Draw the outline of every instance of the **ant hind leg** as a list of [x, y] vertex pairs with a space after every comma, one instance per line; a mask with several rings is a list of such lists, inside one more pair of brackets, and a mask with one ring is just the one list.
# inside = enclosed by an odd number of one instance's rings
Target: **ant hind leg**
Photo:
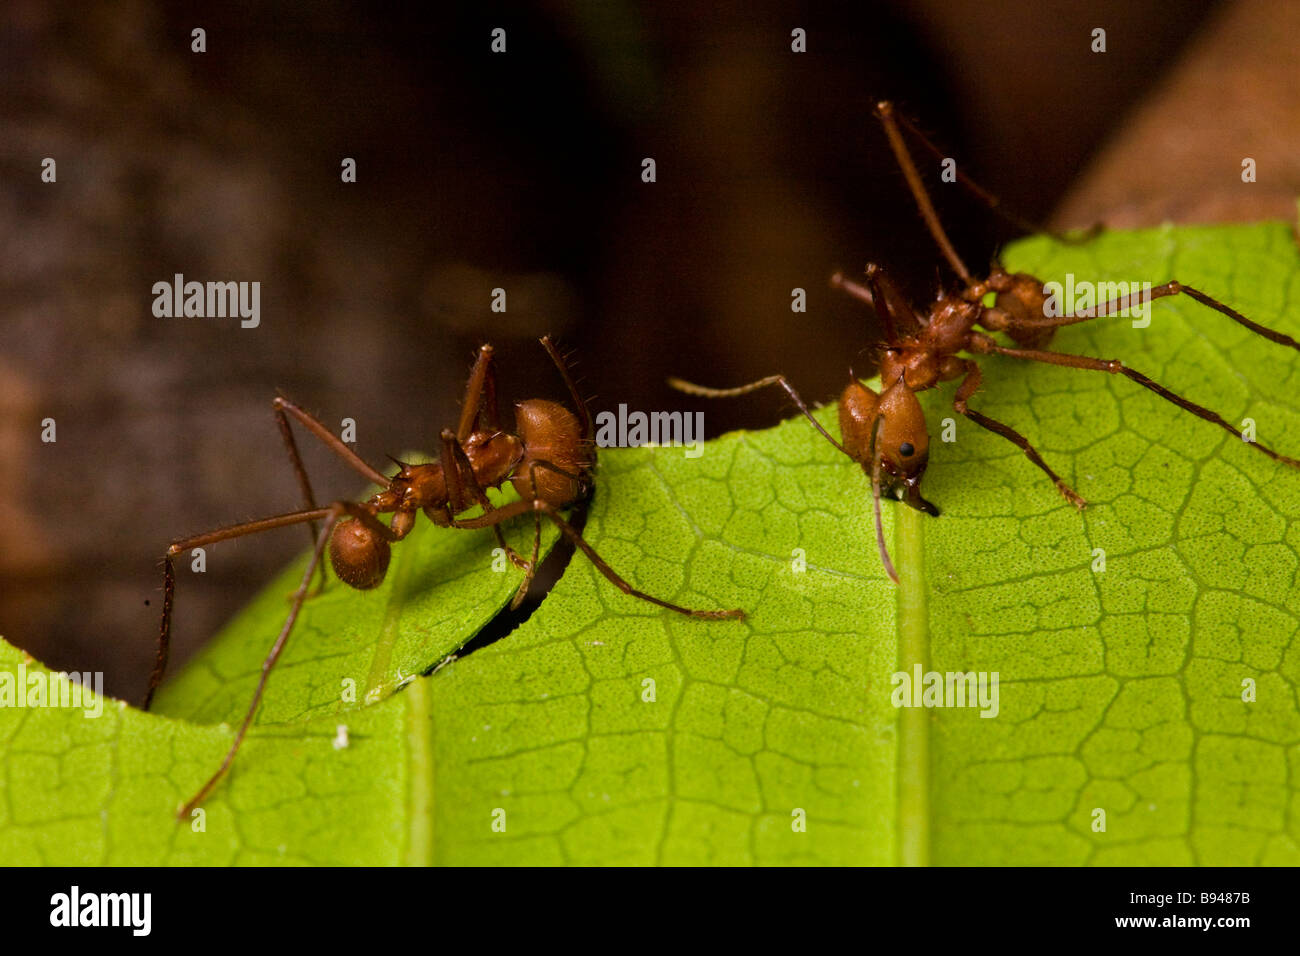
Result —
[[1216, 412], [1184, 398], [1141, 373], [1124, 365], [1121, 360], [1107, 360], [1065, 353], [1020, 349], [1011, 349], [998, 346], [987, 346], [980, 350], [1024, 360], [1087, 370], [1102, 371], [1122, 375], [1193, 415], [1217, 425], [1237, 438], [1271, 458], [1294, 468], [1300, 469], [1300, 460], [1283, 455], [1256, 441], [1246, 441], [1241, 432]]
[[520, 500], [476, 518], [455, 521], [453, 526], [466, 529], [486, 527], [531, 512], [540, 512], [550, 519], [575, 546], [583, 552], [601, 574], [623, 593], [686, 616], [711, 620], [730, 619], [743, 619], [746, 613], [741, 609], [719, 610], [700, 610], [687, 608], [661, 599], [633, 587], [608, 564], [583, 537], [581, 533], [564, 519], [557, 509], [540, 500], [527, 501]]

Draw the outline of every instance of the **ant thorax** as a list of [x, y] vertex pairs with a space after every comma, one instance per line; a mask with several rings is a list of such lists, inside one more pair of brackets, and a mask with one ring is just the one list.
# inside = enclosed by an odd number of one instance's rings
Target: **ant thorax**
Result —
[[520, 437], [504, 431], [486, 431], [480, 430], [470, 434], [463, 446], [466, 458], [473, 472], [473, 478], [481, 488], [495, 488], [500, 486], [511, 474], [524, 455], [524, 444]]
[[[955, 353], [965, 348], [967, 338], [972, 328], [979, 320], [983, 309], [979, 303], [953, 296], [943, 296], [933, 304], [929, 316], [917, 338], [918, 347], [932, 353]], [[929, 385], [917, 385], [912, 387], [929, 387]]]
[[895, 383], [904, 383], [909, 390], [917, 391], [932, 388], [942, 380], [941, 372], [943, 365], [942, 357], [937, 351], [923, 343], [925, 332], [920, 336], [903, 342], [882, 352], [880, 362], [881, 381], [883, 387]]

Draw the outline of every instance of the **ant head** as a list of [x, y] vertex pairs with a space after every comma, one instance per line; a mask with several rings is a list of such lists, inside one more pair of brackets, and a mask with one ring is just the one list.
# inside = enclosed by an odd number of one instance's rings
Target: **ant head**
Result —
[[884, 473], [894, 479], [891, 490], [912, 507], [933, 515], [938, 515], [938, 509], [920, 495], [920, 485], [928, 463], [929, 439], [925, 415], [915, 392], [900, 378], [896, 383], [883, 391], [878, 404], [879, 421], [876, 433], [876, 440], [880, 447], [881, 466]]
[[389, 543], [381, 534], [354, 518], [346, 518], [336, 525], [330, 539], [330, 559], [335, 572], [340, 579], [351, 587], [361, 590], [373, 589], [383, 581], [390, 561], [391, 551]]
[[852, 382], [842, 394], [839, 407], [841, 431], [846, 451], [870, 474], [878, 456], [882, 481], [888, 494], [900, 498], [913, 507], [936, 516], [939, 510], [920, 495], [920, 484], [928, 463], [929, 438], [924, 412], [914, 391], [900, 377], [879, 395], [859, 382]]
[[886, 572], [897, 583], [899, 579], [889, 555], [884, 535], [880, 502], [882, 494], [900, 498], [912, 507], [932, 515], [938, 515], [938, 509], [920, 495], [920, 484], [928, 462], [928, 432], [923, 410], [914, 393], [900, 373], [879, 395], [858, 381], [852, 382], [840, 396], [839, 414], [843, 448], [871, 478], [878, 550]]

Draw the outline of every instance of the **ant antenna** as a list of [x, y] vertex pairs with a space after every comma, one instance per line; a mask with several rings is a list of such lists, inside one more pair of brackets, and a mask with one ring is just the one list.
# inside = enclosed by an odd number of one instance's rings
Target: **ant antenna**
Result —
[[[1103, 223], [1097, 222], [1086, 228], [1065, 233], [1048, 228], [1042, 223], [1028, 219], [1003, 204], [1001, 199], [964, 174], [958, 166], [952, 170], [960, 184], [964, 187], [991, 211], [1024, 234], [1044, 233], [1064, 245], [1081, 245], [1098, 235], [1103, 230]], [[892, 120], [913, 136], [914, 140], [941, 162], [949, 158], [906, 114], [892, 113]], [[882, 106], [888, 106], [892, 110], [892, 104], [887, 103], [876, 106], [878, 117]]]
[[900, 131], [892, 103], [880, 100], [876, 108], [876, 114], [883, 126], [888, 140], [915, 200], [924, 221], [944, 256], [965, 284], [969, 286], [973, 281], [969, 271], [957, 253], [943, 228]]
[[886, 572], [895, 584], [899, 584], [899, 577], [890, 557], [884, 536], [881, 506], [881, 451], [877, 439], [884, 422], [883, 414], [878, 419], [872, 434], [872, 485], [874, 516], [879, 555]]

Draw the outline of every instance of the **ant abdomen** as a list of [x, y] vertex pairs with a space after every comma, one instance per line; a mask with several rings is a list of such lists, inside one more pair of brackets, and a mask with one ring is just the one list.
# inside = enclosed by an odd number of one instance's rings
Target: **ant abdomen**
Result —
[[391, 550], [390, 544], [380, 533], [354, 518], [345, 518], [337, 524], [331, 536], [330, 545], [330, 557], [333, 568], [340, 580], [357, 590], [368, 590], [377, 586], [383, 581], [390, 562]]
[[1043, 349], [1052, 339], [1055, 329], [1051, 327], [1030, 328], [1030, 324], [1036, 320], [1041, 320], [1045, 314], [1044, 307], [1046, 299], [1042, 283], [1034, 277], [1023, 273], [1006, 275], [1009, 288], [999, 291], [995, 299], [995, 308], [1006, 312], [1013, 320], [1004, 331], [1022, 348]]
[[548, 400], [534, 399], [516, 404], [516, 418], [518, 430], [523, 442], [524, 456], [510, 480], [522, 499], [539, 498], [554, 507], [564, 507], [581, 496], [583, 488], [582, 481], [595, 465], [590, 445], [584, 441], [583, 430], [576, 416], [564, 406]]

